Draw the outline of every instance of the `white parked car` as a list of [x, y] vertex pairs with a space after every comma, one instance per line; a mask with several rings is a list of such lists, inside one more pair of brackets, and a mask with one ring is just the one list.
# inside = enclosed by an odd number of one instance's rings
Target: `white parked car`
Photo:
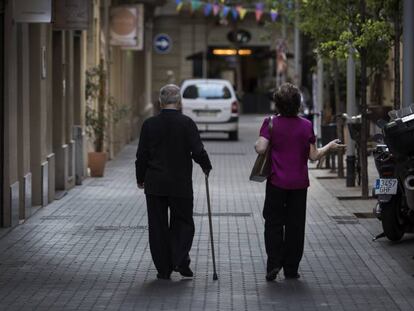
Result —
[[229, 81], [221, 79], [190, 79], [184, 81], [181, 88], [182, 102], [182, 112], [194, 120], [197, 125], [200, 132], [224, 132], [229, 134], [229, 140], [238, 140], [238, 128], [239, 104], [233, 87]]

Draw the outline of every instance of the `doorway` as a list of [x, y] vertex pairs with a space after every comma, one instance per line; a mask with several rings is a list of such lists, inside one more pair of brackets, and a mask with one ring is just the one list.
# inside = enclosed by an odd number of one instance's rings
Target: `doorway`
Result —
[[229, 80], [237, 91], [242, 95], [242, 109], [243, 113], [266, 113], [270, 111], [270, 102], [268, 94], [274, 83], [275, 76], [274, 67], [274, 61], [269, 47], [258, 47], [243, 47], [236, 49], [233, 47], [209, 47], [208, 60], [208, 78], [217, 78]]
[[3, 188], [4, 184], [3, 183], [3, 178], [4, 174], [3, 170], [4, 160], [4, 136], [3, 138], [4, 132], [4, 1], [0, 0], [0, 226], [3, 226], [4, 223], [3, 218], [4, 208]]

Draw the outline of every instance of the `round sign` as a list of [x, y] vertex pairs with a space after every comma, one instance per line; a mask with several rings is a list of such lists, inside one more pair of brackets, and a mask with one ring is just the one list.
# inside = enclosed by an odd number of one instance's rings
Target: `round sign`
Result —
[[111, 17], [111, 30], [118, 35], [123, 36], [125, 36], [131, 33], [136, 30], [136, 26], [137, 22], [136, 16], [127, 8], [120, 8], [116, 10], [115, 9], [112, 16]]
[[172, 40], [170, 36], [166, 34], [159, 34], [155, 36], [153, 45], [156, 52], [162, 54], [164, 54], [169, 53], [172, 47]]

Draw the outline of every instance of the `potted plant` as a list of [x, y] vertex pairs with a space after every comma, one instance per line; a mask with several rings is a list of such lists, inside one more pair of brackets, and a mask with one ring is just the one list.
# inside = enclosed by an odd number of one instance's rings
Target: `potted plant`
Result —
[[88, 165], [92, 177], [101, 177], [104, 175], [104, 171], [107, 159], [107, 152], [105, 152], [104, 145], [108, 125], [111, 121], [115, 124], [121, 120], [128, 112], [127, 107], [118, 105], [112, 96], [107, 96], [106, 91], [106, 79], [107, 73], [103, 65], [103, 61], [101, 61], [99, 65], [91, 68], [86, 71], [86, 110], [85, 114], [86, 130], [87, 134], [93, 141], [94, 151], [88, 153]]

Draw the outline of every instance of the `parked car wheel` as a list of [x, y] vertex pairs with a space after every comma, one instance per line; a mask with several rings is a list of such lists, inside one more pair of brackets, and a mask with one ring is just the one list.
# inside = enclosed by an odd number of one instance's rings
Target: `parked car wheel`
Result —
[[388, 202], [381, 203], [381, 213], [382, 225], [385, 235], [389, 240], [394, 241], [400, 241], [404, 234], [403, 226], [400, 223], [398, 219], [398, 210], [400, 206], [401, 202], [401, 195], [391, 197], [393, 198]]
[[233, 141], [237, 141], [238, 139], [238, 131], [231, 131], [233, 132], [229, 132], [229, 140]]

